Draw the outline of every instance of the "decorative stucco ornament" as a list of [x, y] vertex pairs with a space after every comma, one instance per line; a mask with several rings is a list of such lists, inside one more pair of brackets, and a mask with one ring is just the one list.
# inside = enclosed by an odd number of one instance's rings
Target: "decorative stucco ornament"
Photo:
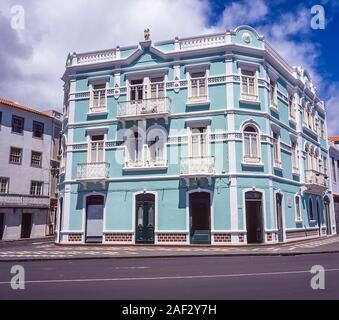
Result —
[[144, 31], [144, 37], [145, 41], [149, 41], [150, 39], [150, 29], [148, 28], [147, 27]]
[[252, 39], [249, 33], [245, 32], [242, 36], [243, 41], [246, 43], [250, 43]]

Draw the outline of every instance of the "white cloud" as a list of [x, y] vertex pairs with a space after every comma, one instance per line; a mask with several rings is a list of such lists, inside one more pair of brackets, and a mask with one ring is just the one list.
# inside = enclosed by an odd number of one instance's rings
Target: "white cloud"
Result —
[[[64, 71], [67, 54], [71, 51], [81, 52], [134, 44], [142, 40], [144, 27], [150, 27], [152, 40], [172, 39], [176, 36], [185, 36], [209, 32], [207, 20], [207, 15], [209, 8], [207, 0], [196, 1], [176, 0], [169, 1], [163, 0], [130, 0], [120, 1], [102, 0], [94, 1], [72, 0], [59, 0], [39, 1], [35, 0], [25, 3], [26, 15], [26, 28], [20, 35], [24, 45], [33, 48], [32, 55], [27, 58], [12, 60], [21, 72], [13, 79], [0, 80], [0, 92], [8, 98], [17, 101], [42, 109], [53, 107], [60, 110], [62, 99], [62, 82], [60, 78]], [[8, 18], [10, 6], [17, 1], [7, 1], [1, 3], [1, 10]]]
[[220, 27], [224, 29], [229, 29], [234, 28], [240, 25], [247, 24], [252, 25], [250, 24], [255, 24], [262, 21], [267, 16], [269, 9], [265, 1], [263, 0], [253, 0], [251, 1], [232, 2], [230, 5], [226, 6], [223, 12], [222, 17], [218, 25]]

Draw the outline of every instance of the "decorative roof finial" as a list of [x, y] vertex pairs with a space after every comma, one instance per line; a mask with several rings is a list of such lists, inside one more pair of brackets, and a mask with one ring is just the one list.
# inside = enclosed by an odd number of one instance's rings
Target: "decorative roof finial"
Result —
[[151, 40], [150, 39], [150, 29], [148, 28], [147, 27], [144, 31], [144, 37], [145, 41]]

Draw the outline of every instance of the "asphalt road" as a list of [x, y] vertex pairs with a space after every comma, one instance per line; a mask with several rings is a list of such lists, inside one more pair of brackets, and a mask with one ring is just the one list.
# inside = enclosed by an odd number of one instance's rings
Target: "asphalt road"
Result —
[[[339, 254], [329, 254], [290, 256], [212, 257], [188, 258], [124, 259], [49, 261], [24, 262], [20, 263], [25, 269], [25, 290], [12, 290], [10, 283], [11, 277], [10, 270], [14, 263], [9, 262], [0, 262], [0, 300], [11, 299], [148, 299], [154, 300], [177, 299], [306, 299], [339, 299]], [[310, 283], [313, 276], [309, 271], [313, 265], [322, 265], [325, 269], [325, 290], [312, 290]]]

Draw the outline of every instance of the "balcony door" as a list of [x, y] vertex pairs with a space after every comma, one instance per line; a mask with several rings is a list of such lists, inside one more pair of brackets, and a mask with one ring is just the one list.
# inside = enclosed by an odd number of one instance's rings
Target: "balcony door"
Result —
[[324, 200], [325, 217], [326, 221], [326, 225], [327, 235], [331, 235], [331, 226], [330, 209], [330, 201], [328, 197], [325, 197]]
[[95, 195], [86, 197], [86, 229], [85, 242], [90, 243], [101, 243], [103, 236], [103, 224], [104, 202], [104, 197], [100, 195]]
[[4, 239], [3, 238], [4, 231], [5, 225], [5, 215], [4, 213], [0, 213], [0, 240]]
[[282, 208], [282, 202], [283, 198], [282, 194], [278, 193], [276, 193], [276, 210], [277, 222], [278, 240], [279, 242], [283, 242], [284, 241], [284, 237], [283, 232], [284, 234], [283, 225], [283, 218], [282, 213], [283, 215]]
[[160, 99], [164, 97], [164, 78], [162, 77], [158, 77], [156, 78], [152, 78], [150, 79], [151, 91], [151, 99]]
[[143, 84], [143, 79], [138, 79], [136, 80], [130, 80], [130, 100], [136, 102], [134, 101], [139, 101], [144, 99]]
[[197, 127], [191, 129], [190, 142], [189, 146], [190, 150], [190, 157], [195, 158], [199, 158], [206, 157], [208, 153], [207, 144], [207, 127]]
[[155, 195], [147, 193], [143, 194], [136, 195], [136, 204], [135, 208], [136, 212], [136, 230], [135, 243], [154, 243], [154, 236], [155, 214]]
[[89, 156], [90, 154], [89, 161], [91, 163], [102, 163], [104, 160], [104, 136], [102, 135], [98, 135], [94, 136], [91, 136], [90, 147], [90, 151]]
[[23, 213], [22, 215], [21, 232], [21, 238], [29, 238], [31, 237], [32, 225], [32, 214], [30, 213]]
[[190, 228], [190, 243], [195, 244], [211, 244], [211, 198], [210, 193], [206, 192], [195, 192], [190, 194], [189, 195], [189, 206]]
[[127, 162], [131, 164], [138, 164], [142, 165], [142, 149], [143, 145], [142, 136], [136, 131], [135, 130], [128, 138], [127, 145], [128, 157]]
[[247, 241], [249, 243], [262, 243], [264, 240], [264, 232], [263, 213], [262, 192], [257, 192], [250, 191], [245, 193], [245, 199], [246, 219]]

